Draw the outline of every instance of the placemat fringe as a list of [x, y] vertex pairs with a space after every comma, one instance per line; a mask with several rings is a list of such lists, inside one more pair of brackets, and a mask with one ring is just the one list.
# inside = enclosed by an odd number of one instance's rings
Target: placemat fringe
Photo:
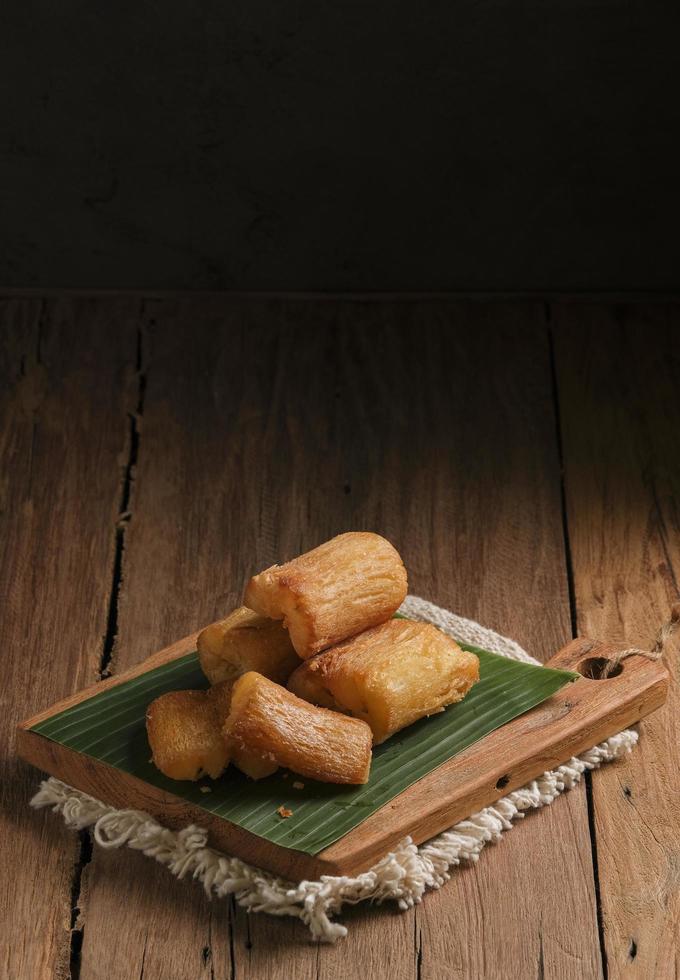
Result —
[[[297, 917], [307, 925], [314, 938], [330, 943], [347, 935], [347, 927], [332, 919], [344, 905], [368, 901], [379, 903], [393, 899], [403, 911], [420, 902], [426, 890], [440, 888], [449, 878], [452, 870], [463, 861], [476, 861], [486, 843], [498, 841], [527, 811], [551, 804], [560, 794], [576, 785], [585, 772], [629, 753], [639, 738], [631, 729], [618, 734], [506, 796], [417, 848], [409, 836], [370, 870], [355, 877], [325, 876], [319, 881], [303, 881], [297, 886], [207, 846], [207, 832], [194, 824], [176, 832], [164, 827], [142, 811], [116, 810], [52, 777], [42, 782], [30, 805], [36, 809], [48, 807], [62, 814], [67, 827], [78, 830], [92, 827], [95, 842], [103, 848], [114, 849], [126, 846], [152, 857], [181, 879], [189, 876], [202, 883], [208, 896], [234, 895], [236, 902], [249, 911]], [[412, 618], [431, 622], [456, 639], [526, 663], [539, 663], [511, 639], [417, 597], [409, 596], [399, 611]]]

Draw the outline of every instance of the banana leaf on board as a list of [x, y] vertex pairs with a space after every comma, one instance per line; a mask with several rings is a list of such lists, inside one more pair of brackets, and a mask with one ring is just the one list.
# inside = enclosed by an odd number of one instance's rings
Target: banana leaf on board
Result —
[[[299, 778], [282, 770], [255, 783], [231, 766], [219, 780], [204, 780], [194, 783], [169, 780], [151, 764], [144, 717], [150, 701], [170, 690], [207, 688], [195, 651], [100, 693], [35, 725], [32, 731], [156, 786], [276, 844], [315, 855], [341, 837], [398, 794], [455, 755], [508, 722], [541, 703], [579, 675], [574, 673], [517, 662], [462, 643], [462, 647], [479, 655], [481, 678], [464, 700], [401, 731], [374, 750], [369, 783], [356, 787], [342, 787]], [[283, 820], [276, 810], [282, 806], [292, 811], [292, 816]], [[209, 785], [210, 794], [200, 790]]]

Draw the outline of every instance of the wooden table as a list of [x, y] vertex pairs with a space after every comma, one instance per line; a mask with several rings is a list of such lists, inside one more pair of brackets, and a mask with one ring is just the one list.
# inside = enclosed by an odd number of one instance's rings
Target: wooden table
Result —
[[[534, 813], [410, 913], [362, 907], [348, 912], [349, 938], [333, 947], [315, 945], [299, 922], [247, 914], [228, 901], [207, 901], [195, 883], [180, 883], [139, 853], [93, 851], [88, 833], [72, 834], [51, 814], [27, 809], [39, 775], [14, 759], [11, 731], [16, 721], [106, 674], [123, 669], [236, 605], [246, 574], [347, 529], [375, 529], [394, 541], [408, 564], [411, 590], [512, 636], [544, 660], [576, 632], [646, 646], [678, 597], [680, 566], [680, 310], [668, 306], [460, 303], [439, 300], [233, 299], [216, 297], [9, 297], [2, 302], [1, 439], [3, 677], [2, 880], [2, 975], [17, 980], [46, 977], [115, 978], [300, 978], [673, 977], [679, 972], [680, 826], [678, 694], [643, 726], [640, 746], [627, 762], [607, 767], [542, 813]], [[677, 645], [667, 663], [677, 673]]]

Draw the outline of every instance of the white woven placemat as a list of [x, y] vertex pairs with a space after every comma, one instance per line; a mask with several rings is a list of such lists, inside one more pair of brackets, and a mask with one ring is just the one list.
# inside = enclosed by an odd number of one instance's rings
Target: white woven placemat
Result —
[[[476, 861], [486, 843], [498, 840], [526, 811], [550, 804], [563, 792], [578, 784], [584, 772], [629, 753], [638, 740], [637, 732], [628, 730], [620, 733], [508, 795], [417, 848], [408, 836], [369, 871], [354, 877], [324, 876], [318, 881], [305, 881], [295, 885], [207, 846], [207, 832], [194, 824], [177, 833], [166, 828], [142, 811], [116, 810], [52, 777], [44, 781], [30, 804], [36, 808], [51, 807], [62, 814], [67, 827], [78, 830], [92, 827], [95, 842], [108, 850], [126, 845], [164, 864], [178, 879], [189, 876], [201, 882], [207, 894], [222, 897], [233, 894], [237, 903], [248, 910], [302, 919], [314, 937], [331, 943], [347, 934], [346, 926], [332, 920], [345, 903], [396, 901], [402, 911], [420, 902], [427, 888], [440, 888], [460, 861]], [[411, 618], [431, 622], [460, 642], [466, 642], [510, 658], [534, 664], [539, 663], [512, 640], [417, 597], [409, 596], [399, 611]]]

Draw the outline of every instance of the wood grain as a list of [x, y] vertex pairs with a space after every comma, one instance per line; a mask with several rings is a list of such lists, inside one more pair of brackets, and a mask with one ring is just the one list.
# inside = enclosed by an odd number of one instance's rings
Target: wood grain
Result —
[[[112, 675], [138, 663], [155, 650], [214, 617], [215, 594], [222, 588], [214, 582], [214, 564], [201, 548], [202, 534], [197, 536], [191, 524], [202, 521], [208, 511], [202, 487], [209, 481], [207, 472], [200, 476], [205, 460], [200, 451], [200, 434], [194, 426], [196, 405], [210, 394], [204, 390], [204, 373], [190, 360], [176, 364], [171, 378], [163, 375], [164, 358], [172, 355], [172, 336], [156, 335], [154, 303], [145, 304], [138, 382], [138, 443], [136, 464], [132, 472], [117, 608], [117, 633], [110, 666]], [[82, 877], [87, 904], [83, 918], [83, 944], [79, 967], [81, 980], [104, 977], [108, 980], [136, 976], [174, 978], [206, 978], [230, 975], [230, 902], [209, 902], [199, 886], [174, 880], [166, 870], [148, 861], [114, 859], [97, 848]], [[174, 389], [187, 395], [179, 411], [168, 401]], [[201, 358], [201, 339], [194, 335], [195, 357]], [[193, 510], [192, 498], [202, 510]]]
[[[460, 304], [411, 298], [408, 302], [242, 300], [203, 297], [145, 303], [142, 363], [136, 366], [127, 324], [131, 301], [102, 297], [96, 300], [13, 301], [4, 307], [4, 409], [2, 495], [4, 638], [31, 655], [13, 658], [3, 693], [10, 723], [95, 678], [105, 630], [121, 465], [129, 468], [131, 516], [121, 524], [122, 577], [112, 669], [120, 671], [235, 604], [245, 574], [353, 526], [381, 530], [401, 548], [411, 571], [411, 590], [513, 635], [536, 656], [546, 656], [571, 637], [560, 493], [560, 475], [545, 310], [539, 305]], [[474, 867], [460, 868], [445, 888], [405, 915], [386, 909], [349, 911], [350, 937], [333, 949], [314, 947], [299, 923], [243, 914], [225, 902], [206, 903], [198, 886], [177, 882], [140, 855], [97, 853], [82, 875], [79, 922], [84, 928], [81, 980], [93, 977], [292, 977], [492, 977], [497, 976], [600, 977], [594, 880], [585, 794], [581, 788], [521, 823]], [[576, 305], [555, 311], [555, 353], [563, 432], [568, 524], [580, 631], [645, 645], [678, 593], [677, 316], [664, 308], [608, 309]], [[624, 764], [603, 769], [592, 782], [604, 937], [609, 975], [672, 976], [677, 965], [677, 706], [644, 723], [641, 749]], [[2, 787], [13, 876], [0, 905], [13, 940], [5, 954], [8, 975], [50, 976], [67, 965], [74, 841], [52, 818], [24, 813], [34, 780], [25, 767], [8, 763]], [[142, 411], [131, 433], [125, 413]], [[37, 344], [41, 314], [48, 347]]]
[[0, 836], [2, 948], [0, 974], [10, 978], [47, 978], [67, 976], [72, 925], [77, 924], [79, 839], [55, 825], [48, 815], [29, 812], [28, 801], [37, 787], [36, 773], [15, 758], [13, 728], [23, 715], [92, 681], [98, 676], [106, 627], [123, 464], [129, 429], [128, 414], [134, 407], [130, 383], [135, 360], [137, 300], [113, 300], [104, 305], [80, 299], [49, 302], [17, 299], [0, 303], [0, 513], [3, 674], [0, 705], [7, 728], [0, 752], [2, 760]]
[[[142, 673], [138, 667], [85, 691], [20, 724], [17, 734], [17, 751], [24, 760], [116, 808], [145, 810], [165, 825], [179, 829], [194, 823], [207, 828], [211, 845], [256, 866], [273, 872], [291, 881], [317, 880], [324, 875], [352, 875], [367, 870], [408, 835], [418, 845], [498, 799], [500, 792], [509, 793], [645, 717], [665, 702], [669, 677], [663, 664], [638, 656], [625, 658], [616, 677], [589, 679], [588, 665], [615, 661], [620, 648], [578, 638], [549, 659], [546, 665], [585, 674], [537, 707], [510, 722], [446, 762], [394, 798], [335, 843], [313, 856], [271, 843], [168, 792], [31, 731], [36, 724], [92, 697], [104, 687], [115, 687]], [[193, 648], [195, 633], [148, 660], [149, 669], [172, 661]]]
[[[516, 638], [533, 655], [544, 660], [571, 637], [560, 496], [559, 470], [544, 311], [539, 305], [459, 306], [425, 302], [404, 308], [382, 307], [381, 367], [372, 358], [375, 338], [364, 333], [359, 340], [364, 367], [384, 386], [396, 408], [381, 411], [386, 418], [383, 441], [365, 430], [359, 415], [354, 426], [356, 470], [370, 479], [377, 502], [387, 490], [395, 503], [390, 525], [408, 562], [413, 591]], [[522, 821], [473, 867], [460, 867], [443, 890], [430, 894], [416, 912], [416, 941], [422, 978], [523, 975], [599, 977], [595, 896], [585, 795], [580, 787], [546, 811]], [[388, 340], [392, 319], [409, 324], [405, 340], [396, 350]], [[384, 455], [389, 455], [388, 479], [383, 483]], [[551, 873], [559, 867], [559, 888]], [[375, 443], [385, 448], [376, 458]]]
[[[308, 528], [301, 501], [289, 488], [301, 461], [289, 458], [285, 430], [277, 402], [284, 395], [286, 373], [279, 361], [280, 329], [286, 322], [281, 304], [236, 305], [196, 300], [182, 305], [169, 301], [150, 306], [145, 363], [147, 386], [125, 553], [119, 620], [120, 628], [112, 666], [115, 673], [139, 662], [153, 650], [223, 615], [238, 604], [246, 576], [301, 543], [290, 536]], [[101, 856], [96, 854], [91, 866], [88, 911], [80, 980], [99, 976], [103, 952], [117, 948], [121, 935], [126, 936], [127, 956], [107, 961], [107, 978], [125, 980], [144, 963], [144, 978], [224, 977], [249, 973], [265, 977], [271, 969], [289, 976], [315, 975], [317, 951], [300, 923], [250, 918], [226, 901], [208, 902], [198, 885], [168, 882], [167, 870], [150, 864], [141, 878], [138, 866], [120, 860], [118, 874], [104, 874]], [[144, 889], [141, 909], [128, 901], [129, 891]], [[294, 372], [286, 381], [304, 391], [301, 372]], [[312, 347], [306, 356], [324, 359], [312, 337]], [[172, 905], [156, 899], [172, 888]]]
[[[385, 303], [241, 302], [205, 298], [163, 301], [148, 308], [150, 336], [145, 367], [148, 382], [129, 526], [125, 540], [119, 638], [112, 666], [122, 669], [234, 605], [246, 574], [346, 529], [375, 529], [396, 542], [411, 569], [411, 589], [512, 634], [537, 654], [557, 649], [570, 635], [561, 521], [559, 477], [546, 335], [542, 307], [457, 306], [439, 302]], [[101, 875], [96, 854], [88, 876], [91, 880], [81, 977], [88, 980], [104, 961], [115, 979], [144, 961], [146, 977], [173, 978], [190, 962], [207, 974], [211, 965], [232, 963], [236, 975], [346, 976], [366, 971], [385, 976], [387, 948], [394, 978], [479, 973], [481, 950], [487, 975], [535, 971], [541, 961], [556, 975], [599, 976], [593, 874], [584, 794], [579, 789], [536, 820], [524, 821], [482, 867], [458, 872], [446, 888], [406, 916], [356, 915], [353, 934], [339, 949], [313, 948], [300, 924], [235, 912], [235, 932], [226, 903], [204, 904], [198, 889], [187, 888], [172, 910], [147, 902], [145, 918], [126, 899], [138, 869], [121, 859], [117, 875]], [[168, 887], [166, 873], [151, 866], [143, 887], [159, 895]], [[108, 955], [122, 933], [131, 940], [125, 965]], [[561, 867], [561, 887], [556, 891], [544, 868]], [[511, 923], [506, 910], [509, 893], [519, 912]], [[158, 934], [167, 940], [163, 951], [148, 939]], [[212, 951], [205, 968], [201, 951]]]
[[[578, 627], [591, 633], [647, 648], [679, 596], [680, 558], [680, 470], [678, 466], [680, 335], [678, 308], [656, 307], [557, 307], [554, 312], [555, 351], [564, 449], [565, 480]], [[592, 784], [604, 940], [609, 977], [672, 978], [680, 974], [680, 851], [678, 845], [678, 814], [680, 810], [680, 696], [678, 692], [678, 641], [670, 644], [665, 661], [673, 677], [667, 706], [641, 725], [641, 743], [625, 768], [614, 767], [603, 772]]]

